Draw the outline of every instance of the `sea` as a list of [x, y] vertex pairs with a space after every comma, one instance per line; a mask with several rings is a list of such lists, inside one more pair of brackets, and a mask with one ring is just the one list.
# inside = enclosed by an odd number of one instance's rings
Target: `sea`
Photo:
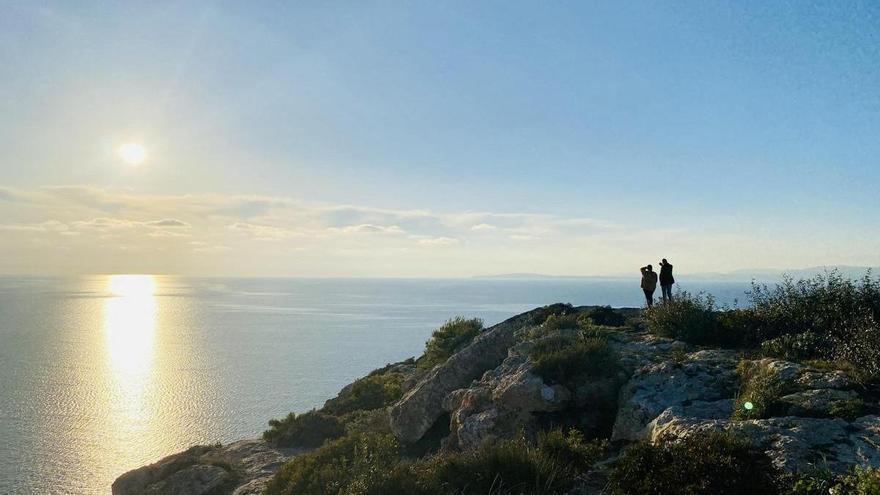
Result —
[[[319, 407], [348, 383], [382, 365], [420, 354], [433, 329], [456, 315], [482, 318], [487, 326], [527, 310], [554, 302], [636, 308], [644, 303], [638, 279], [564, 278], [372, 279], [188, 278], [170, 276], [131, 274], [64, 278], [0, 277], [0, 494], [109, 494], [112, 481], [120, 474], [196, 444], [207, 444], [260, 436], [270, 419]], [[678, 285], [687, 291], [712, 293], [719, 303], [732, 305], [745, 299], [749, 283], [703, 280], [687, 281], [683, 276]]]

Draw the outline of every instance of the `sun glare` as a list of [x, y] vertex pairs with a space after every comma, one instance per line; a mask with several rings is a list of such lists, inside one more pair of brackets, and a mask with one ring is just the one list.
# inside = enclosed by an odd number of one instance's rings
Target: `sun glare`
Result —
[[154, 277], [147, 275], [113, 275], [109, 279], [107, 288], [113, 296], [105, 301], [105, 319], [104, 324], [110, 361], [116, 371], [129, 373], [145, 370], [151, 352], [155, 329], [155, 316], [156, 304], [154, 295], [155, 289]]
[[143, 163], [146, 159], [146, 150], [141, 144], [135, 143], [126, 143], [119, 147], [118, 152], [120, 158], [127, 164], [135, 166]]

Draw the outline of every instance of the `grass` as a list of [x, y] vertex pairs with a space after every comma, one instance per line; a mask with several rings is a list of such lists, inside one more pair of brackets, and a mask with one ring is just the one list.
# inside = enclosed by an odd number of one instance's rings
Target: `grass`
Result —
[[773, 373], [766, 367], [755, 361], [742, 360], [739, 364], [737, 370], [741, 380], [740, 390], [735, 400], [732, 419], [739, 420], [768, 418], [778, 411], [778, 401], [786, 392], [786, 385]]

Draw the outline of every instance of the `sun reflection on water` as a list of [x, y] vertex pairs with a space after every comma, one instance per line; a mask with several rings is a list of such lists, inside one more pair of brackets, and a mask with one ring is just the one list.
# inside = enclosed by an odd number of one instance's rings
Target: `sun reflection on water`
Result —
[[113, 296], [104, 301], [104, 320], [103, 331], [105, 339], [107, 363], [114, 386], [113, 390], [123, 402], [119, 404], [124, 410], [129, 420], [143, 419], [144, 411], [144, 398], [152, 373], [156, 327], [156, 306], [155, 293], [156, 283], [154, 277], [149, 275], [114, 275], [109, 277], [107, 289]]

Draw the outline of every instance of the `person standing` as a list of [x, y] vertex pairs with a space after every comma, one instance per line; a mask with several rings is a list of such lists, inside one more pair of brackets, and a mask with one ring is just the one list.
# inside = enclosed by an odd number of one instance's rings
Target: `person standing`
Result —
[[673, 265], [671, 264], [664, 258], [660, 264], [659, 282], [661, 286], [663, 303], [672, 301], [672, 286], [675, 282], [673, 275]]
[[652, 265], [648, 265], [639, 269], [642, 275], [641, 286], [644, 292], [648, 308], [653, 307], [653, 293], [655, 292], [658, 279], [657, 273], [653, 271]]

